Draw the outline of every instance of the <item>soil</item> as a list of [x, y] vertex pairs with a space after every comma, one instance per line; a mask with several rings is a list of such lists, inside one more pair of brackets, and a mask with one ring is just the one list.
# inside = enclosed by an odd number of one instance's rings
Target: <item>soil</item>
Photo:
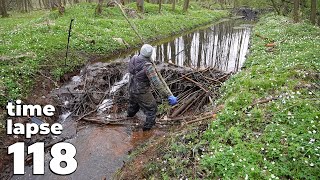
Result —
[[166, 138], [165, 134], [161, 136], [156, 138], [152, 138], [151, 142], [150, 140], [145, 147], [143, 147], [137, 148], [141, 151], [138, 155], [134, 156], [132, 160], [125, 163], [125, 165], [114, 175], [114, 179], [128, 180], [135, 179], [144, 179], [148, 177], [148, 175], [143, 173], [146, 171], [144, 171], [145, 165], [153, 159], [156, 159], [158, 155], [159, 149], [160, 147], [164, 147], [163, 145], [165, 142]]

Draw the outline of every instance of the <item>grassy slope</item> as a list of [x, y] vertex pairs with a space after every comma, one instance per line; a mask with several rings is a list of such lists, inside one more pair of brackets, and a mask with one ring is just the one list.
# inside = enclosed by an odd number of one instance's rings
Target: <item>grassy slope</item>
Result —
[[[141, 44], [137, 37], [122, 15], [120, 9], [116, 8], [105, 8], [101, 16], [95, 16], [95, 4], [82, 3], [66, 9], [65, 15], [61, 16], [56, 12], [45, 12], [41, 11], [28, 14], [20, 14], [7, 18], [0, 19], [0, 56], [13, 57], [20, 55], [27, 55], [25, 57], [8, 61], [0, 61], [1, 70], [0, 73], [0, 105], [4, 105], [8, 99], [13, 99], [20, 98], [28, 94], [34, 79], [39, 76], [38, 72], [42, 69], [40, 65], [53, 65], [48, 68], [51, 75], [58, 78], [67, 72], [69, 72], [84, 64], [86, 60], [81, 52], [88, 54], [100, 54], [109, 55], [116, 51], [122, 50], [126, 47], [111, 38], [123, 38], [131, 47]], [[193, 3], [188, 13], [184, 14], [180, 6], [172, 13], [170, 5], [163, 5], [162, 15], [157, 14], [159, 6], [145, 3], [145, 14], [143, 19], [132, 19], [139, 31], [145, 39], [153, 39], [168, 36], [218, 19], [227, 16], [227, 11], [212, 11], [201, 9]], [[71, 17], [76, 19], [73, 28], [73, 34], [71, 40], [71, 53], [68, 67], [63, 67], [65, 50], [69, 25]], [[135, 8], [135, 4], [129, 4], [130, 7]], [[96, 43], [91, 43], [92, 39]]]
[[[222, 96], [217, 104], [224, 104], [224, 110], [218, 114], [217, 119], [211, 123], [205, 132], [199, 132], [198, 127], [191, 129], [172, 138], [170, 145], [161, 152], [161, 158], [145, 166], [146, 174], [164, 178], [173, 177], [185, 177], [194, 178], [205, 177], [209, 179], [222, 177], [228, 179], [267, 179], [271, 178], [310, 179], [320, 179], [320, 172], [320, 92], [319, 88], [320, 84], [320, 29], [305, 23], [293, 24], [290, 19], [283, 17], [272, 17], [263, 17], [255, 27], [254, 32], [280, 43], [273, 52], [266, 52], [265, 44], [269, 42], [255, 36], [251, 39], [253, 44], [250, 55], [245, 64], [246, 68], [234, 76], [223, 85]], [[252, 103], [271, 97], [279, 97], [279, 99], [251, 107]]]

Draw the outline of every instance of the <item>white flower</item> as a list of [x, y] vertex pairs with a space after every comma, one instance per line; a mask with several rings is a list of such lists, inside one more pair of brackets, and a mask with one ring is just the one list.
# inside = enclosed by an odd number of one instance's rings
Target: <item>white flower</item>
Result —
[[315, 165], [312, 163], [310, 163], [310, 166], [313, 167]]
[[245, 180], [248, 180], [248, 175], [246, 173]]
[[275, 175], [273, 174], [272, 173], [271, 178], [275, 178]]
[[252, 166], [251, 171], [254, 171], [254, 167], [253, 168]]
[[311, 144], [313, 144], [315, 141], [316, 140], [311, 138], [309, 142]]

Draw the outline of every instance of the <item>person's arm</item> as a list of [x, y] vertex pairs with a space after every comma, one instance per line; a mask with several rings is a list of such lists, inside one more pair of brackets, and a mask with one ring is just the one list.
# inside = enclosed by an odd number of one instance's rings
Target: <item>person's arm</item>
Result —
[[171, 96], [172, 95], [171, 92], [168, 91], [165, 86], [161, 81], [158, 76], [155, 69], [151, 63], [146, 63], [145, 67], [146, 69], [146, 74], [151, 84], [159, 91], [162, 96], [167, 97]]

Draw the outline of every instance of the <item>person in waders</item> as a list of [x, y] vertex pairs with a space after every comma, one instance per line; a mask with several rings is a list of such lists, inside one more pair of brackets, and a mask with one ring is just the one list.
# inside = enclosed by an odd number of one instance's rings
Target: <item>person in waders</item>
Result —
[[158, 76], [154, 66], [152, 64], [151, 60], [151, 56], [153, 52], [153, 47], [148, 44], [144, 44], [141, 49], [139, 55], [136, 55], [131, 58], [128, 67], [130, 75], [129, 86], [129, 104], [127, 113], [127, 117], [132, 117], [141, 109], [146, 116], [146, 120], [143, 127], [143, 131], [150, 130], [155, 124], [156, 115], [157, 111], [157, 104], [155, 99], [151, 91], [151, 84], [159, 91], [162, 96], [167, 97], [170, 105], [174, 105], [177, 104], [177, 97], [173, 96], [171, 92], [165, 87], [164, 82], [162, 82]]

